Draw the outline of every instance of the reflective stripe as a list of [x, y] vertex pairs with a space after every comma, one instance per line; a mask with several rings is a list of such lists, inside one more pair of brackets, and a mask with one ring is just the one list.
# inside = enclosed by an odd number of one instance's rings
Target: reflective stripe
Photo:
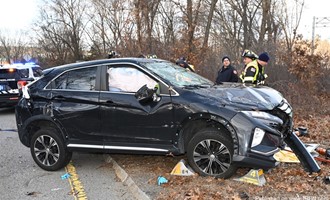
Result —
[[243, 76], [244, 78], [243, 74], [243, 73], [238, 77], [243, 81], [244, 79]]
[[[254, 83], [258, 80], [257, 79], [259, 73], [259, 69], [257, 60], [253, 60], [252, 62], [248, 63], [244, 69], [244, 70], [241, 75], [243, 77], [241, 78], [243, 82], [248, 81]], [[250, 77], [245, 77], [247, 70], [251, 68], [252, 66], [255, 70], [255, 72], [253, 77], [249, 76]]]
[[245, 82], [246, 81], [254, 81], [254, 77], [245, 77], [243, 81]]
[[120, 150], [124, 150], [141, 151], [145, 151], [162, 152], [168, 152], [168, 150], [164, 149], [155, 148], [141, 147], [137, 147], [121, 146], [111, 146], [105, 145], [104, 147], [105, 149]]
[[168, 152], [168, 150], [166, 149], [155, 148], [147, 147], [139, 147], [123, 146], [119, 146], [101, 145], [97, 145], [79, 144], [68, 144], [67, 147], [74, 148], [85, 148], [102, 149], [119, 150], [123, 150], [140, 151], [145, 151], [162, 152]]

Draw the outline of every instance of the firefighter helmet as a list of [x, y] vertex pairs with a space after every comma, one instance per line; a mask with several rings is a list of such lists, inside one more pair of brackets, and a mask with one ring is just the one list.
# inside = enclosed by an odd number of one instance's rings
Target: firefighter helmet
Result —
[[253, 60], [258, 59], [258, 55], [253, 52], [253, 51], [247, 49], [243, 51], [242, 56], [243, 57], [247, 57], [252, 59]]

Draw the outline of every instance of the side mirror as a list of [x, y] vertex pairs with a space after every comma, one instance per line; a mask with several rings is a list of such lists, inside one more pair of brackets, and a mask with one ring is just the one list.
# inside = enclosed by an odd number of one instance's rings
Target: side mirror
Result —
[[146, 103], [152, 101], [153, 101], [155, 92], [155, 90], [151, 89], [148, 88], [147, 85], [145, 85], [141, 87], [135, 94], [135, 96], [140, 103]]

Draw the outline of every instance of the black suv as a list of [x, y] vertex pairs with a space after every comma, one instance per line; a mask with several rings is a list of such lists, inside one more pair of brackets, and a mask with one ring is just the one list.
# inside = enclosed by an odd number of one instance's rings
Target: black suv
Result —
[[42, 78], [30, 84], [23, 88], [23, 95], [16, 108], [16, 116], [19, 138], [24, 145], [30, 148], [34, 160], [42, 168], [46, 170], [57, 170], [67, 165], [71, 158], [73, 151], [84, 150], [117, 153], [170, 154], [177, 155], [186, 153], [189, 164], [198, 174], [227, 178], [233, 175], [238, 167], [243, 166], [247, 167], [269, 169], [274, 167], [278, 164], [273, 156], [280, 148], [285, 147], [285, 141], [298, 156], [309, 171], [319, 171], [318, 166], [297, 137], [292, 132], [292, 108], [279, 92], [267, 87], [255, 86], [246, 86], [241, 84], [225, 83], [217, 85], [195, 73], [186, 70], [170, 62], [158, 59], [132, 58], [118, 58], [77, 63], [65, 65], [45, 70]]
[[33, 63], [27, 63], [25, 64], [21, 64], [1, 65], [0, 68], [0, 108], [3, 107], [8, 107], [16, 105], [19, 100], [19, 89], [23, 86], [30, 82], [39, 78], [42, 76], [42, 69], [40, 66]]

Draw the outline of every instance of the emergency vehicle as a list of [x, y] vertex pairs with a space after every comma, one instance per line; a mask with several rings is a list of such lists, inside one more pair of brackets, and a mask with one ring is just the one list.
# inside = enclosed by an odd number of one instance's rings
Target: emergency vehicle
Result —
[[42, 68], [38, 65], [34, 63], [24, 63], [26, 64], [19, 63], [14, 64], [10, 64], [0, 65], [0, 107], [8, 107], [15, 106], [19, 99], [19, 90], [25, 85], [32, 81], [39, 79], [42, 75]]

